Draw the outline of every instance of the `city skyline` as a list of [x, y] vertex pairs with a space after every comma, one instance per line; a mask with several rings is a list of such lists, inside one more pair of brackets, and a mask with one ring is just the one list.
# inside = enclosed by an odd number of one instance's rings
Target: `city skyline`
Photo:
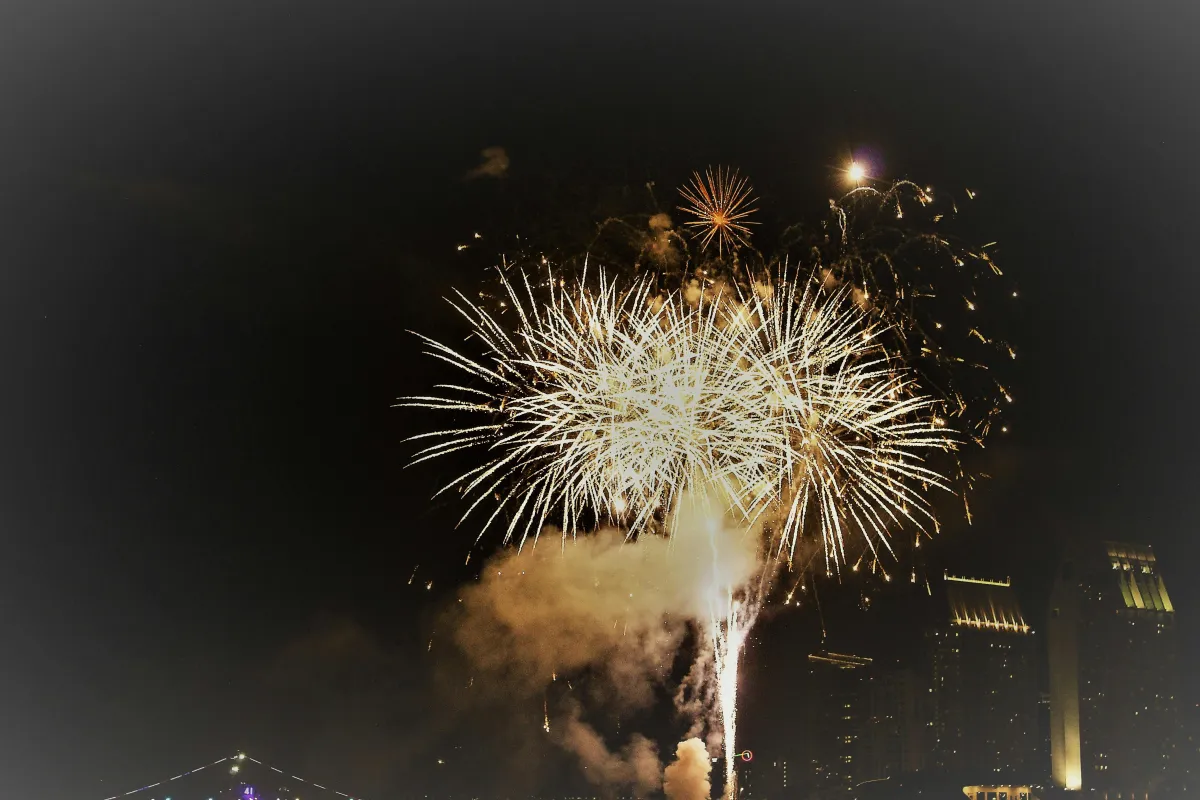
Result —
[[[1104, 712], [1097, 699], [1083, 697], [1072, 705], [1064, 692], [1079, 691], [1080, 681], [1063, 686], [1063, 654], [1054, 647], [1033, 647], [1037, 633], [1016, 596], [1013, 579], [951, 575], [947, 569], [929, 602], [941, 611], [942, 621], [913, 622], [913, 629], [926, 634], [924, 650], [915, 658], [899, 658], [885, 646], [864, 655], [823, 650], [808, 654], [809, 675], [795, 704], [801, 706], [797, 736], [788, 746], [771, 746], [739, 765], [741, 796], [746, 800], [785, 800], [808, 797], [851, 796], [863, 785], [925, 780], [937, 785], [993, 787], [1023, 787], [1038, 797], [1048, 797], [1051, 788], [1103, 790], [1106, 785], [1092, 774], [1088, 785], [1071, 785], [1080, 768], [1079, 755], [1080, 729], [1080, 704], [1101, 724], [1114, 729], [1113, 712]], [[1082, 580], [1083, 602], [1102, 602], [1107, 594], [1131, 620], [1152, 626], [1151, 641], [1160, 640], [1163, 622], [1176, 612], [1150, 544], [1108, 542], [1069, 554], [1054, 581], [1043, 630], [1050, 632], [1065, 619], [1078, 626], [1088, 612], [1069, 607], [1071, 580]], [[279, 770], [240, 753], [209, 766], [209, 784], [199, 795], [241, 797], [244, 786], [267, 784], [238, 773], [253, 763], [280, 774]], [[1149, 679], [1162, 664], [1160, 660], [1136, 658], [1119, 672], [1123, 687], [1140, 674]], [[1050, 691], [1052, 730], [1045, 732], [1052, 748], [1042, 749], [1035, 708], [1042, 694]], [[1109, 762], [1139, 765], [1138, 751], [1110, 745]], [[1095, 676], [1105, 666], [1094, 659], [1080, 661], [1076, 652], [1073, 663], [1080, 675]], [[603, 800], [605, 791], [593, 796], [539, 792], [529, 796], [557, 800]], [[1171, 754], [1186, 765], [1187, 730], [1182, 728]], [[181, 788], [167, 796], [188, 799], [190, 771], [171, 778]], [[1200, 698], [1179, 696], [1171, 714], [1182, 713], [1185, 701], [1200, 709]], [[344, 793], [292, 776], [293, 783], [336, 795]], [[1190, 771], [1183, 766], [1168, 774], [1178, 789]], [[1079, 577], [1071, 572], [1077, 559], [1093, 568]], [[1143, 785], [1126, 783], [1121, 790], [1145, 791]], [[1077, 648], [1070, 636], [1060, 634], [1058, 642]], [[1010, 734], [998, 713], [1016, 723]], [[1094, 752], [1087, 761], [1097, 773]], [[227, 774], [226, 761], [239, 771]]]

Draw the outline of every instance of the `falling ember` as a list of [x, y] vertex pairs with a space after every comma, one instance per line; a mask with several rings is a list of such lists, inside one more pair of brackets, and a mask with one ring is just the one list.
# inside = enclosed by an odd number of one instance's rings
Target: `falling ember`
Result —
[[548, 712], [548, 705], [547, 700], [544, 696], [543, 703], [543, 712], [544, 716], [543, 725], [543, 729], [546, 733], [550, 733], [550, 722]]

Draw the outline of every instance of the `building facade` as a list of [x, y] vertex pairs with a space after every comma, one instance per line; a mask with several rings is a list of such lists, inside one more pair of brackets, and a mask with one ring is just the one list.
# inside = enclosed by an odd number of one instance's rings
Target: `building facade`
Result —
[[1059, 569], [1051, 597], [1048, 622], [1050, 675], [1052, 773], [1055, 784], [1063, 788], [1093, 790], [1100, 796], [1115, 798], [1167, 796], [1173, 770], [1178, 726], [1175, 611], [1151, 547], [1108, 541], [1075, 548]]
[[927, 682], [920, 679], [914, 670], [906, 668], [880, 668], [874, 670], [868, 680], [868, 709], [863, 728], [859, 758], [861, 780], [891, 778], [920, 771], [926, 767], [927, 742], [928, 692]]
[[829, 652], [808, 655], [807, 696], [805, 700], [805, 723], [801, 734], [804, 759], [802, 773], [793, 777], [807, 796], [834, 796], [864, 779], [863, 741], [870, 710], [870, 682], [873, 670], [872, 658]]
[[925, 763], [925, 700], [929, 692], [915, 672], [856, 655], [822, 652], [809, 655], [804, 706], [804, 723], [799, 732], [802, 761], [793, 772], [792, 786], [802, 797], [838, 797], [864, 782], [897, 777], [921, 769]]
[[1044, 775], [1043, 758], [1039, 759], [1037, 664], [1033, 629], [1026, 623], [1011, 581], [946, 576], [944, 586], [949, 608], [948, 622], [934, 631], [931, 639], [933, 722], [932, 752], [936, 767], [944, 773], [970, 773], [982, 779]]

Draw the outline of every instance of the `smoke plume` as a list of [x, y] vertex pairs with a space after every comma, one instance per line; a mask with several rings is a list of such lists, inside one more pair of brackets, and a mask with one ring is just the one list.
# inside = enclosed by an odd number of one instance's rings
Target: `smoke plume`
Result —
[[630, 787], [637, 797], [644, 797], [661, 787], [662, 768], [656, 745], [641, 734], [634, 734], [619, 753], [610, 751], [600, 734], [596, 730], [581, 719], [581, 709], [577, 703], [571, 703], [569, 714], [561, 730], [560, 741], [563, 747], [577, 756], [589, 782], [602, 787]]
[[711, 790], [709, 777], [712, 765], [705, 744], [698, 738], [690, 738], [678, 744], [676, 751], [676, 760], [666, 767], [664, 774], [664, 792], [668, 800], [708, 800]]
[[[676, 697], [676, 707], [692, 721], [688, 736], [706, 735], [719, 745], [720, 725], [706, 716], [712, 712], [711, 649], [704, 634], [714, 612], [714, 597], [724, 597], [728, 587], [744, 587], [760, 570], [759, 531], [724, 525], [714, 503], [684, 498], [669, 537], [646, 535], [630, 541], [622, 531], [610, 529], [564, 541], [557, 530], [547, 529], [533, 546], [503, 551], [485, 564], [478, 583], [463, 590], [449, 626], [475, 671], [475, 687], [485, 682], [511, 698], [540, 698], [551, 681], [587, 673], [590, 695], [611, 709], [629, 710], [647, 707], [655, 698], [655, 688], [670, 676], [675, 657], [690, 629], [698, 632], [698, 659]], [[589, 780], [599, 785], [631, 787], [642, 796], [657, 789], [661, 766], [653, 742], [635, 735], [616, 753], [584, 719], [582, 706], [572, 699], [564, 719], [548, 723], [555, 741], [579, 758]]]
[[492, 146], [483, 149], [480, 154], [481, 162], [478, 166], [468, 172], [465, 177], [469, 180], [484, 177], [501, 178], [506, 175], [510, 165], [510, 160], [505, 148], [498, 146]]

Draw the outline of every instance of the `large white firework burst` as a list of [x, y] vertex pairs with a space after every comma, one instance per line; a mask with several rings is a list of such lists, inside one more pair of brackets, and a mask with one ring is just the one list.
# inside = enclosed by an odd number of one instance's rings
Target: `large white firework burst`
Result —
[[645, 280], [624, 288], [600, 274], [590, 285], [586, 276], [568, 286], [547, 271], [533, 284], [524, 272], [514, 281], [503, 275], [505, 316], [494, 313], [460, 295], [451, 303], [466, 318], [483, 353], [472, 357], [424, 336], [430, 354], [455, 366], [470, 380], [440, 387], [440, 395], [404, 399], [403, 404], [453, 412], [476, 422], [416, 436], [434, 441], [415, 455], [414, 463], [468, 448], [480, 448], [484, 460], [441, 490], [459, 490], [470, 502], [463, 519], [490, 500], [495, 504], [483, 528], [507, 517], [505, 536], [525, 539], [553, 520], [569, 535], [608, 516], [635, 534], [668, 520], [681, 495], [695, 491], [727, 497], [730, 511], [752, 521], [765, 515], [777, 524], [780, 546], [790, 554], [803, 533], [821, 536], [828, 562], [843, 562], [848, 538], [858, 534], [873, 549], [905, 522], [920, 527], [931, 518], [922, 487], [946, 483], [923, 459], [927, 450], [952, 448], [953, 440], [909, 375], [877, 343], [878, 332], [844, 295], [820, 293], [813, 281], [794, 281], [784, 272], [752, 294], [692, 306], [679, 294], [656, 295]]

